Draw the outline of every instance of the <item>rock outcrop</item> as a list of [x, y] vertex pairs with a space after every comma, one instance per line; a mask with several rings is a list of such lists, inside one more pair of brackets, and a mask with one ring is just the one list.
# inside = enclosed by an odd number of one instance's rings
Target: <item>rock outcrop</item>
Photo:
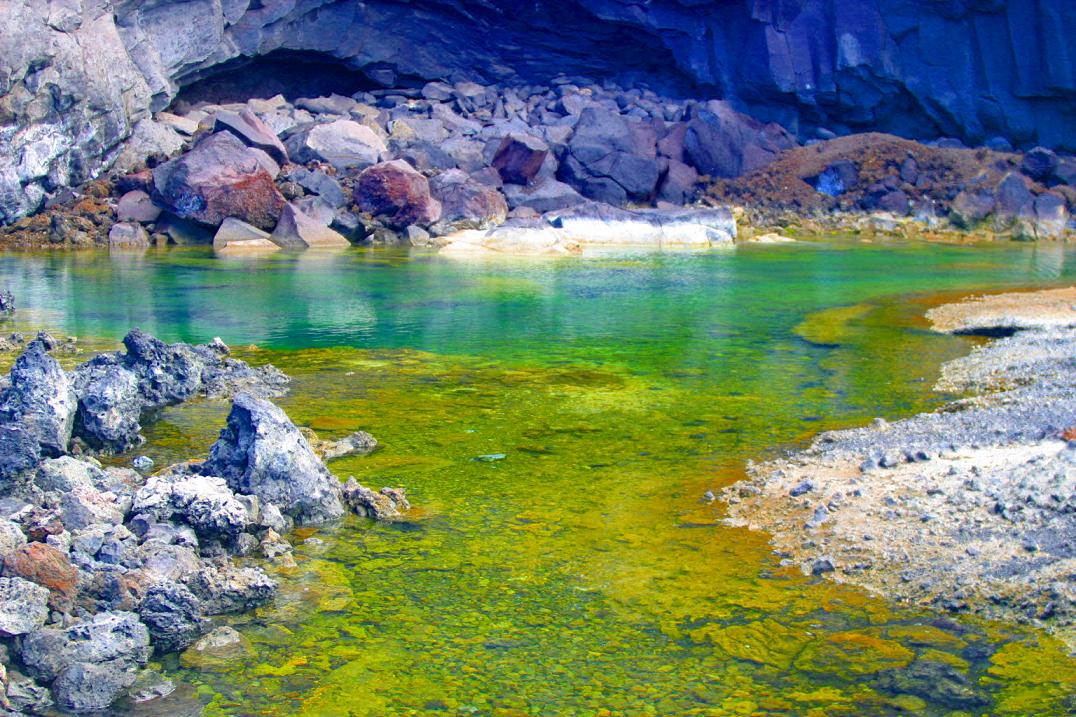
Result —
[[[751, 0], [657, 0], [643, 4], [621, 0], [558, 0], [540, 3], [385, 2], [221, 3], [215, 1], [56, 3], [13, 0], [0, 8], [0, 224], [40, 209], [48, 193], [92, 178], [115, 154], [121, 142], [140, 127], [143, 156], [175, 146], [174, 140], [155, 136], [147, 114], [167, 108], [181, 87], [227, 65], [281, 50], [318, 54], [364, 72], [370, 84], [386, 87], [421, 80], [547, 82], [559, 73], [645, 84], [668, 95], [717, 96], [765, 122], [777, 121], [804, 140], [821, 127], [840, 133], [870, 129], [923, 138], [954, 136], [974, 144], [999, 135], [1021, 145], [1076, 149], [1070, 128], [1075, 124], [1076, 65], [1066, 47], [1076, 25], [1067, 0], [1041, 0], [1036, 3], [816, 0], [768, 3]], [[481, 84], [461, 100], [477, 107], [486, 100]], [[571, 114], [583, 100], [567, 97], [560, 108]], [[347, 110], [338, 103], [311, 105], [316, 110]], [[431, 88], [430, 98], [446, 94]]]

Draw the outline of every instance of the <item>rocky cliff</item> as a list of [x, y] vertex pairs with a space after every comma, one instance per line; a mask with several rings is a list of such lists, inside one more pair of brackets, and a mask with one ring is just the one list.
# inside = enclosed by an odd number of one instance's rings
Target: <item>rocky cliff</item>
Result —
[[953, 135], [973, 144], [997, 134], [1020, 144], [1042, 144], [1076, 150], [1076, 53], [1065, 40], [1076, 35], [1076, 11], [1069, 0], [786, 0], [555, 0], [540, 3], [517, 0], [420, 0], [413, 2], [334, 0], [5, 0], [0, 6], [0, 223], [37, 209], [54, 189], [88, 179], [107, 163], [138, 120], [168, 106], [181, 87], [236, 62], [282, 49], [322, 54], [363, 72], [372, 82], [392, 87], [432, 79], [495, 81], [543, 81], [562, 73], [644, 82], [667, 93], [723, 97], [763, 120], [775, 120], [804, 137], [822, 126], [838, 133], [874, 129], [923, 138]]

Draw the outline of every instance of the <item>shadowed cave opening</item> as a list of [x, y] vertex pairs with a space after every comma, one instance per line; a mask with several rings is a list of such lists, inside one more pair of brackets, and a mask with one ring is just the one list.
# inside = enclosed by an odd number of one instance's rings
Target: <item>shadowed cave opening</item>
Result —
[[[183, 112], [195, 105], [206, 102], [215, 104], [242, 103], [252, 98], [269, 98], [281, 93], [290, 103], [302, 97], [316, 97], [334, 94], [349, 96], [359, 92], [381, 89], [386, 86], [371, 78], [377, 76], [377, 67], [359, 70], [328, 54], [313, 52], [278, 50], [261, 56], [239, 58], [205, 70], [198, 76], [184, 83], [172, 104], [173, 110]], [[396, 83], [405, 86], [423, 82], [417, 79], [399, 78]]]

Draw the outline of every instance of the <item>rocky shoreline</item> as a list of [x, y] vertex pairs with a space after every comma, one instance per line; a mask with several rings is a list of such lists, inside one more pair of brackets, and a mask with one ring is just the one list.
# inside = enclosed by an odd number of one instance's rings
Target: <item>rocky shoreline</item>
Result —
[[[351, 478], [344, 484], [327, 470], [322, 458], [366, 453], [376, 448], [376, 440], [361, 431], [340, 441], [322, 441], [296, 427], [268, 398], [287, 391], [288, 378], [271, 366], [254, 367], [233, 358], [219, 338], [206, 345], [166, 344], [136, 329], [124, 339], [125, 351], [100, 355], [66, 372], [49, 352], [56, 346], [43, 335], [27, 343], [0, 391], [0, 685], [0, 713], [7, 715], [101, 712], [121, 698], [143, 703], [170, 694], [175, 685], [145, 667], [152, 655], [192, 650], [199, 654], [226, 654], [239, 636], [216, 617], [250, 610], [273, 599], [278, 586], [265, 567], [295, 565], [287, 536], [293, 527], [335, 521], [348, 512], [381, 520], [396, 519], [410, 507], [401, 489], [368, 490]], [[232, 412], [207, 458], [154, 470], [149, 458], [136, 458], [130, 468], [103, 465], [93, 455], [128, 451], [142, 442], [141, 425], [159, 409], [198, 397], [231, 398]]]
[[559, 77], [547, 86], [431, 82], [424, 85], [288, 100], [282, 95], [221, 104], [179, 99], [173, 108], [141, 121], [116, 157], [109, 174], [76, 188], [56, 187], [39, 212], [0, 227], [0, 247], [141, 249], [153, 245], [212, 245], [218, 252], [345, 247], [361, 243], [443, 248], [451, 253], [578, 254], [590, 246], [711, 247], [773, 233], [845, 232], [942, 238], [987, 236], [1030, 240], [1072, 237], [1076, 207], [1076, 159], [1039, 147], [1021, 154], [999, 138], [982, 148], [968, 148], [953, 140], [924, 144], [878, 133], [837, 137], [825, 129], [803, 144], [778, 123], [762, 123], [719, 100], [679, 99], [580, 77]]
[[809, 448], [786, 458], [750, 467], [751, 478], [723, 491], [731, 524], [771, 532], [774, 548], [784, 564], [800, 566], [804, 572], [854, 584], [904, 602], [1050, 628], [1076, 650], [1076, 423], [1076, 289], [990, 296], [936, 308], [928, 316], [938, 331], [1003, 336], [944, 366], [937, 389], [970, 396], [935, 412], [891, 423], [877, 418], [871, 427], [822, 434]]

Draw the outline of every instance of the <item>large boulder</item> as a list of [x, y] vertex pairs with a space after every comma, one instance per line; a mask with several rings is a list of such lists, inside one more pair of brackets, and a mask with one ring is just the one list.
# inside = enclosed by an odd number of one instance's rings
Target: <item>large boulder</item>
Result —
[[525, 134], [510, 134], [502, 140], [492, 160], [492, 165], [499, 173], [503, 181], [510, 184], [527, 185], [537, 176], [549, 154], [549, 146], [541, 139]]
[[197, 395], [224, 397], [242, 389], [265, 395], [283, 394], [288, 378], [271, 366], [255, 367], [228, 357], [229, 349], [219, 339], [206, 345], [168, 344], [135, 328], [124, 339], [125, 352], [100, 355], [76, 368], [72, 375], [78, 402], [74, 434], [95, 449], [111, 452], [121, 452], [141, 443], [140, 415], [144, 412], [183, 402]]
[[507, 216], [508, 209], [506, 200], [498, 189], [476, 182], [461, 170], [450, 170], [436, 176], [430, 180], [430, 191], [434, 198], [441, 203], [442, 213], [439, 223], [455, 229], [485, 229], [503, 223]]
[[256, 115], [248, 109], [244, 108], [238, 112], [220, 111], [214, 115], [214, 131], [226, 131], [232, 133], [248, 146], [259, 149], [265, 152], [277, 163], [285, 163], [289, 161], [288, 153], [275, 132], [270, 128]]
[[0, 421], [21, 424], [27, 432], [37, 439], [42, 455], [57, 456], [66, 453], [71, 436], [77, 401], [71, 382], [56, 360], [48, 354], [45, 343], [41, 340], [34, 340], [17, 360], [10, 372], [10, 385], [0, 396]]
[[201, 470], [203, 474], [223, 477], [234, 492], [258, 496], [262, 501], [273, 504], [300, 523], [315, 523], [338, 518], [343, 514], [340, 483], [327, 469], [298, 429], [279, 408], [269, 402], [246, 393], [239, 393], [235, 398], [225, 427]]
[[178, 217], [217, 227], [226, 217], [235, 217], [263, 229], [269, 229], [274, 226], [284, 205], [284, 199], [274, 184], [273, 178], [250, 149], [231, 132], [220, 132], [204, 138], [188, 153], [156, 167], [153, 172], [154, 194], [157, 201]]
[[18, 424], [0, 425], [0, 492], [5, 493], [24, 486], [30, 482], [33, 470], [41, 460], [40, 445], [38, 440], [25, 426]]
[[441, 204], [431, 196], [428, 180], [405, 161], [394, 160], [375, 165], [363, 171], [359, 176], [354, 189], [354, 200], [362, 211], [383, 219], [393, 229], [403, 229], [410, 225], [429, 225], [440, 219], [442, 210]]
[[330, 164], [339, 170], [350, 169], [363, 169], [379, 162], [387, 153], [387, 149], [382, 139], [369, 127], [351, 120], [341, 119], [329, 123], [309, 125], [288, 137], [286, 145], [294, 161], [304, 163], [311, 161], [320, 161]]
[[780, 153], [795, 146], [796, 142], [792, 135], [775, 123], [765, 124], [734, 110], [728, 103], [721, 101], [711, 101], [689, 123], [684, 143], [684, 148], [688, 162], [701, 173], [713, 177], [731, 178], [746, 174], [765, 166], [777, 158]]
[[[310, 216], [294, 203], [287, 203], [279, 221], [270, 238], [271, 242], [280, 247], [295, 249], [337, 247], [347, 247], [351, 245], [345, 237], [322, 222]], [[332, 221], [332, 213], [329, 209], [329, 221]]]
[[654, 194], [662, 169], [657, 158], [657, 136], [654, 128], [645, 123], [627, 118], [614, 111], [596, 107], [588, 107], [582, 111], [558, 175], [563, 180], [575, 187], [586, 197], [612, 204], [622, 204], [629, 200], [641, 201], [650, 199]]

